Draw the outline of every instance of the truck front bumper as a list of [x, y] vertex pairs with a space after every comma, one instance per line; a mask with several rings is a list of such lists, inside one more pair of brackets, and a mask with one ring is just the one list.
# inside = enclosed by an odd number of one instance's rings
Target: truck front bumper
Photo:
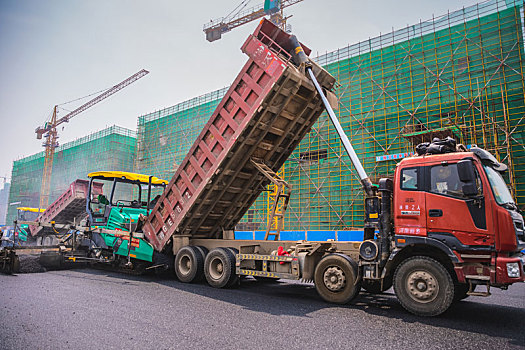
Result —
[[525, 282], [525, 257], [524, 253], [519, 255], [510, 257], [498, 257], [496, 260], [496, 285], [507, 285], [518, 282]]
[[464, 261], [454, 264], [454, 268], [459, 283], [467, 283], [468, 279], [476, 282], [476, 284], [489, 284], [496, 287], [504, 287], [517, 282], [525, 282], [525, 254], [521, 253], [520, 254], [508, 257], [501, 256], [497, 257], [493, 257], [489, 260], [484, 261], [480, 259], [472, 261]]

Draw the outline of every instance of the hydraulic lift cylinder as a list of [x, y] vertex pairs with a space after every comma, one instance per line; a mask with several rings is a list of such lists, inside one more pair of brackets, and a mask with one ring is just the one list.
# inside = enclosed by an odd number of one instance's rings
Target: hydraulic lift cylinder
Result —
[[348, 155], [350, 158], [359, 176], [365, 192], [368, 196], [372, 196], [374, 194], [372, 190], [372, 184], [357, 155], [347, 136], [337, 118], [325, 95], [314, 74], [311, 67], [307, 65], [306, 68], [310, 78], [314, 84], [316, 89], [321, 97], [323, 103], [334, 126]]

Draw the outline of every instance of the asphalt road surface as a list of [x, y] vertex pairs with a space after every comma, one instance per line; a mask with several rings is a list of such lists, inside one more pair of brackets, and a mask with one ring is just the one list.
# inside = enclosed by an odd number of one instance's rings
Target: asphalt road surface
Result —
[[455, 305], [443, 315], [433, 318], [416, 317], [404, 311], [391, 291], [374, 297], [364, 292], [348, 306], [334, 306], [321, 301], [312, 285], [286, 282], [264, 283], [250, 279], [244, 280], [239, 288], [225, 290], [212, 288], [204, 284], [183, 284], [173, 279], [150, 276], [133, 277], [99, 270], [84, 269], [15, 275], [0, 275], [0, 348], [8, 349], [266, 349], [496, 349], [525, 348], [525, 284], [511, 286], [507, 292], [495, 290], [490, 298], [472, 297]]

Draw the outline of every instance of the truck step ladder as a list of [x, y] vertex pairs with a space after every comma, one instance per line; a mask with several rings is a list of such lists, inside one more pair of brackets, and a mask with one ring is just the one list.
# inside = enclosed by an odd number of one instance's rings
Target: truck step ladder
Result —
[[[276, 186], [275, 198], [273, 204], [268, 220], [267, 227], [264, 240], [268, 240], [269, 236], [273, 236], [275, 240], [279, 240], [280, 231], [283, 229], [285, 213], [290, 199], [292, 189], [290, 185], [262, 161], [251, 158], [251, 163], [267, 178]], [[276, 221], [275, 232], [271, 232], [273, 222]]]
[[[476, 296], [487, 297], [491, 295], [490, 290], [490, 280], [488, 276], [487, 275], [487, 279], [479, 277], [486, 277], [484, 276], [470, 276], [466, 275], [469, 286], [469, 290], [466, 295], [472, 296]], [[474, 291], [477, 285], [486, 287], [486, 291]], [[482, 282], [480, 283], [475, 284], [474, 285], [473, 280], [482, 280]]]

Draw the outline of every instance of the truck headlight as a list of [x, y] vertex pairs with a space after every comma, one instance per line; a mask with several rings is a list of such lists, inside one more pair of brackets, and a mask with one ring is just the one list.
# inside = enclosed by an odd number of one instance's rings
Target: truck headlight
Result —
[[511, 263], [507, 263], [507, 273], [509, 278], [516, 278], [520, 277], [520, 273], [519, 264], [518, 262], [513, 262]]

